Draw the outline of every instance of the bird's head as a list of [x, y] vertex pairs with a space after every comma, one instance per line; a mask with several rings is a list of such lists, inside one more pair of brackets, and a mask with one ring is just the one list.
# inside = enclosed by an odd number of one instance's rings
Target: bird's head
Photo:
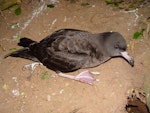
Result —
[[134, 61], [132, 57], [128, 55], [127, 51], [126, 53], [127, 46], [126, 42], [122, 35], [116, 32], [112, 32], [106, 39], [105, 37], [104, 44], [107, 52], [110, 56], [111, 57], [122, 57], [129, 62], [129, 63], [133, 68], [134, 64]]

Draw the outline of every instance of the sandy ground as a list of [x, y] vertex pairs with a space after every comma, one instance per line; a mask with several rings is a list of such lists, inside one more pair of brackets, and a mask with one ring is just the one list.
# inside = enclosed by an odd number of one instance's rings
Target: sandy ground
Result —
[[[149, 53], [150, 45], [150, 41], [148, 35], [144, 35], [144, 37], [134, 41], [134, 47], [132, 38], [135, 31], [140, 31], [144, 26], [144, 22], [149, 15], [150, 7], [146, 5], [135, 12], [126, 12], [123, 10], [114, 9], [111, 5], [106, 5], [104, 1], [94, 0], [82, 0], [82, 2], [88, 2], [91, 6], [80, 6], [81, 2], [71, 3], [67, 1], [60, 1], [56, 3], [54, 8], [46, 8], [47, 3], [41, 2], [41, 3], [33, 1], [29, 2], [26, 0], [22, 4], [22, 13], [19, 17], [14, 14], [13, 9], [9, 10], [3, 11], [0, 20], [0, 113], [126, 113], [125, 106], [127, 102], [127, 98], [133, 89], [141, 89], [143, 88], [145, 76], [148, 76], [150, 72], [150, 51]], [[59, 77], [52, 71], [41, 65], [37, 66], [30, 81], [26, 78], [31, 74], [31, 70], [23, 70], [23, 66], [33, 62], [31, 61], [19, 58], [11, 58], [3, 59], [4, 55], [12, 51], [11, 49], [14, 48], [20, 49], [17, 45], [18, 40], [11, 37], [15, 36], [28, 37], [34, 40], [39, 41], [56, 30], [60, 29], [63, 28], [70, 28], [86, 30], [95, 33], [107, 31], [116, 31], [122, 34], [126, 39], [128, 46], [128, 51], [135, 61], [135, 66], [131, 67], [123, 58], [114, 58], [98, 67], [89, 69], [91, 71], [96, 71], [101, 73], [93, 77], [96, 79], [93, 86], [75, 81]], [[19, 23], [20, 27], [13, 29], [10, 27], [15, 23]], [[47, 73], [49, 78], [45, 79], [41, 79], [43, 73]], [[80, 70], [70, 74], [74, 75], [84, 70]], [[8, 88], [4, 88], [4, 86], [8, 86]]]

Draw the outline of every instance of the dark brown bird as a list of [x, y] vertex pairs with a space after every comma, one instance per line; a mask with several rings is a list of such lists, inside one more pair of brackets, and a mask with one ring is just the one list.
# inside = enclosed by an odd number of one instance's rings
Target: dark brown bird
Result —
[[134, 66], [134, 61], [132, 57], [130, 57], [126, 51], [127, 47], [126, 42], [122, 35], [120, 33], [116, 32], [108, 32], [92, 34], [92, 33], [86, 31], [73, 29], [61, 29], [56, 31], [39, 42], [34, 41], [28, 38], [22, 38], [18, 44], [20, 46], [25, 47], [21, 49], [11, 53], [5, 56], [5, 58], [9, 56], [15, 57], [19, 57], [32, 60], [38, 62], [40, 62], [48, 68], [58, 73], [58, 75], [76, 80], [77, 80], [91, 84], [93, 84], [94, 79], [92, 78], [91, 74], [87, 71], [83, 72], [76, 76], [72, 76], [61, 73], [64, 72], [70, 72], [83, 68], [89, 68], [93, 67], [98, 66], [103, 63], [114, 57], [122, 57], [132, 66]]

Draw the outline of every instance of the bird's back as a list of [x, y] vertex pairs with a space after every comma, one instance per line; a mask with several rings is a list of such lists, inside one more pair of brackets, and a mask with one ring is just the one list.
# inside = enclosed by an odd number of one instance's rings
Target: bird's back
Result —
[[35, 49], [36, 56], [43, 64], [49, 68], [54, 70], [58, 70], [63, 72], [67, 72], [76, 70], [80, 68], [83, 68], [94, 67], [107, 60], [108, 60], [108, 58], [104, 59], [104, 55], [102, 51], [101, 45], [99, 38], [94, 34], [92, 34], [86, 31], [70, 29], [61, 29], [63, 30], [59, 30], [48, 36], [44, 39], [39, 42], [34, 49]]

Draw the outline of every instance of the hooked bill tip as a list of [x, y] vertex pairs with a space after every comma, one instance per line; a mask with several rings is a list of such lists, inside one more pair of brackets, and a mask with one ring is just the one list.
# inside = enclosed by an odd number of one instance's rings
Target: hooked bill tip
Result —
[[129, 63], [133, 68], [134, 66], [134, 60], [132, 58], [129, 62]]
[[122, 57], [127, 60], [129, 64], [133, 67], [134, 65], [134, 60], [131, 56], [130, 57], [126, 51], [122, 51], [124, 52], [121, 52]]

